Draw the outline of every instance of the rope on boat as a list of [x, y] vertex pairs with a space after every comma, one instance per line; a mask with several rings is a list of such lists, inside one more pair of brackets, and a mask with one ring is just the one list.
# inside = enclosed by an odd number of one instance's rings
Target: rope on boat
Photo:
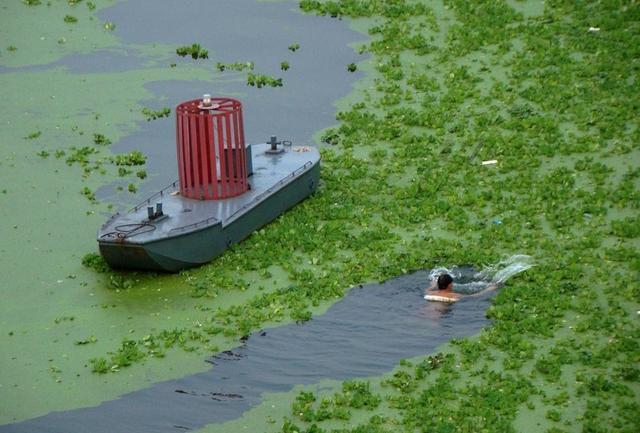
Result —
[[120, 240], [123, 240], [129, 238], [142, 234], [151, 232], [155, 230], [157, 226], [147, 223], [138, 223], [134, 224], [125, 224], [116, 226], [114, 231], [106, 233], [100, 237], [103, 238], [116, 237]]

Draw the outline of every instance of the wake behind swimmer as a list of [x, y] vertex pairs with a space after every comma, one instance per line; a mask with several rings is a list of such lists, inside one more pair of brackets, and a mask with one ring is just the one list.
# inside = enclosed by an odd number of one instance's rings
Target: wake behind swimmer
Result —
[[493, 290], [506, 282], [509, 278], [534, 266], [532, 257], [524, 254], [515, 254], [506, 259], [474, 273], [470, 268], [461, 268], [455, 267], [451, 268], [441, 267], [433, 269], [429, 274], [430, 284], [424, 296], [426, 300], [444, 302], [455, 302], [465, 296], [476, 295]]

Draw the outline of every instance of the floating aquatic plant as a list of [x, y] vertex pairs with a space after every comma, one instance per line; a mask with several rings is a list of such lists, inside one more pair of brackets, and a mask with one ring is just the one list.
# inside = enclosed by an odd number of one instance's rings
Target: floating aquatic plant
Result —
[[254, 74], [253, 72], [249, 72], [247, 78], [247, 85], [254, 87], [260, 88], [265, 87], [282, 87], [283, 83], [282, 78], [276, 78], [268, 75], [262, 74]]
[[[549, 3], [540, 16], [525, 17], [511, 3], [446, 1], [447, 10], [433, 10], [420, 1], [301, 1], [302, 10], [338, 17], [370, 17], [370, 42], [360, 48], [372, 55], [371, 84], [337, 114], [338, 123], [321, 136], [332, 147], [323, 149], [323, 183], [315, 196], [201, 270], [184, 274], [208, 321], [202, 328], [157, 332], [137, 344], [143, 351], [166, 343], [206, 348], [208, 336], [243, 337], [267, 323], [308, 318], [313, 306], [330, 304], [352, 286], [442, 264], [493, 263], [517, 250], [536, 256], [537, 268], [519, 275], [500, 290], [487, 314], [494, 324], [473, 339], [454, 340], [449, 353], [404, 364], [382, 380], [385, 396], [374, 410], [397, 417], [397, 425], [367, 424], [368, 429], [455, 431], [513, 431], [513, 420], [529, 408], [552, 409], [579, 400], [574, 426], [590, 432], [606, 424], [611, 431], [622, 431], [633, 423], [634, 400], [626, 388], [637, 386], [637, 363], [638, 331], [628, 312], [640, 299], [636, 282], [640, 264], [634, 228], [639, 200], [637, 168], [621, 169], [615, 155], [637, 156], [637, 83], [628, 62], [640, 45], [632, 16], [613, 4]], [[283, 425], [283, 432], [332, 430], [323, 422], [355, 416], [357, 409], [337, 405], [332, 393], [309, 396]], [[281, 263], [288, 282], [272, 291], [257, 291], [237, 274], [252, 272], [266, 276], [272, 263]], [[226, 290], [247, 291], [247, 301], [218, 310], [218, 299]], [[609, 22], [608, 33], [580, 31], [580, 25], [596, 17]], [[564, 409], [557, 408], [562, 423], [570, 420]], [[569, 375], [578, 368], [579, 384]]]
[[94, 343], [98, 341], [96, 336], [91, 336], [87, 338], [82, 340], [77, 340], [73, 343], [76, 345], [85, 345]]
[[105, 146], [111, 144], [111, 141], [106, 137], [103, 134], [95, 133], [93, 135], [93, 142], [97, 145], [101, 145]]
[[31, 133], [24, 137], [24, 139], [32, 140], [40, 137], [42, 133], [42, 132], [38, 130]]
[[81, 191], [81, 194], [85, 196], [91, 203], [96, 203], [97, 201], [95, 194], [90, 188], [85, 186]]
[[92, 358], [90, 361], [92, 365], [92, 371], [98, 373], [103, 374], [109, 372], [116, 372], [119, 368], [128, 366], [144, 358], [145, 354], [140, 350], [136, 341], [124, 339], [119, 349], [113, 353], [108, 361], [104, 358]]
[[204, 59], [208, 58], [208, 51], [200, 46], [198, 43], [194, 43], [190, 46], [181, 46], [176, 49], [176, 54], [182, 57], [189, 55], [194, 59]]
[[114, 163], [119, 166], [133, 166], [144, 165], [146, 162], [146, 156], [139, 151], [135, 150], [126, 154], [122, 154], [116, 155], [113, 159]]
[[296, 398], [292, 406], [292, 412], [294, 416], [305, 422], [319, 422], [331, 419], [347, 420], [351, 418], [351, 409], [361, 409], [372, 410], [378, 407], [381, 401], [380, 397], [372, 393], [368, 381], [343, 381], [341, 392], [334, 393], [331, 397], [327, 397], [322, 399], [316, 404], [317, 397], [311, 392], [301, 391]]
[[81, 262], [83, 266], [90, 268], [98, 272], [103, 273], [108, 272], [110, 268], [100, 254], [94, 253], [88, 253], [84, 255]]
[[145, 117], [147, 121], [155, 120], [161, 118], [167, 117], [171, 114], [171, 109], [167, 107], [165, 107], [159, 110], [155, 110], [145, 107], [142, 109], [142, 113]]
[[63, 322], [69, 321], [71, 322], [75, 320], [75, 317], [73, 316], [60, 316], [62, 317], [57, 317], [54, 321], [55, 324], [59, 324]]
[[236, 62], [230, 63], [216, 62], [216, 68], [221, 72], [226, 70], [237, 71], [242, 71], [247, 70], [251, 71], [254, 70], [254, 62]]

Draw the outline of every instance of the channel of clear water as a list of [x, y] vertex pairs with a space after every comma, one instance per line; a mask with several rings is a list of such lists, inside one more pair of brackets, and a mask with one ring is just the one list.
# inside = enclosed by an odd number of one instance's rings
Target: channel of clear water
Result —
[[[473, 335], [489, 324], [485, 314], [493, 292], [474, 297], [467, 297], [455, 304], [428, 303], [423, 300], [424, 289], [430, 282], [430, 272], [420, 271], [377, 284], [355, 287], [324, 314], [303, 324], [292, 324], [254, 333], [240, 347], [214, 355], [207, 360], [213, 367], [208, 371], [179, 379], [163, 382], [93, 407], [53, 413], [19, 423], [0, 426], [1, 433], [26, 432], [68, 433], [85, 432], [90, 425], [93, 433], [124, 431], [140, 433], [157, 433], [193, 430], [215, 422], [222, 422], [237, 418], [250, 408], [260, 403], [262, 394], [287, 391], [295, 385], [316, 383], [324, 379], [341, 380], [379, 375], [390, 371], [403, 359], [433, 352], [436, 347], [455, 338]], [[462, 281], [469, 281], [476, 273], [471, 268], [453, 269]]]
[[[93, 407], [57, 412], [17, 423], [0, 426], [0, 432], [114, 432], [171, 432], [195, 429], [210, 423], [233, 419], [260, 402], [262, 393], [287, 391], [297, 384], [312, 384], [324, 379], [340, 380], [379, 375], [392, 369], [401, 359], [428, 353], [451, 338], [473, 335], [489, 323], [484, 314], [492, 293], [464, 299], [453, 306], [424, 302], [422, 296], [431, 276], [422, 271], [385, 282], [352, 289], [346, 297], [334, 305], [323, 315], [301, 325], [292, 324], [253, 334], [241, 347], [209, 357], [212, 368], [206, 372], [156, 384]], [[298, 14], [293, 3], [257, 3], [252, 0], [193, 0], [180, 6], [170, 0], [138, 0], [119, 3], [100, 12], [101, 19], [117, 23], [118, 35], [127, 43], [139, 46], [156, 43], [185, 45], [196, 41], [211, 52], [212, 81], [150, 82], [147, 86], [156, 97], [148, 102], [151, 107], [170, 106], [205, 93], [240, 97], [245, 105], [246, 135], [249, 142], [263, 141], [272, 133], [297, 142], [307, 144], [316, 130], [334, 123], [334, 101], [348, 93], [358, 74], [350, 75], [344, 71], [347, 64], [361, 59], [346, 43], [363, 37], [347, 28], [343, 22]], [[112, 147], [115, 152], [139, 149], [148, 155], [148, 171], [156, 174], [140, 189], [151, 191], [175, 176], [174, 135], [172, 118], [140, 123], [140, 129]], [[136, 49], [69, 56], [53, 64], [24, 69], [37, 70], [65, 66], [70, 73], [115, 73], [123, 70], [143, 68], [150, 59]], [[213, 68], [214, 62], [254, 61], [257, 72], [284, 77], [284, 88], [248, 88], [241, 74], [230, 74], [228, 79], [220, 80]], [[109, 200], [115, 188], [109, 184], [98, 193], [100, 197]], [[280, 61], [290, 61], [292, 70], [285, 72], [279, 70]], [[291, 43], [300, 43], [300, 51], [293, 53], [286, 49]]]

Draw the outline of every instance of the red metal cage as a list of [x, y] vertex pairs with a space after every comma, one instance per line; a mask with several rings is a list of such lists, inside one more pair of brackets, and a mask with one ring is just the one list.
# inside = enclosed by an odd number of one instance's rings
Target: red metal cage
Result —
[[240, 101], [232, 98], [205, 98], [187, 101], [176, 107], [176, 136], [178, 167], [180, 183], [180, 191], [183, 196], [198, 199], [222, 199], [239, 195], [248, 190], [246, 154], [243, 125], [242, 107]]

